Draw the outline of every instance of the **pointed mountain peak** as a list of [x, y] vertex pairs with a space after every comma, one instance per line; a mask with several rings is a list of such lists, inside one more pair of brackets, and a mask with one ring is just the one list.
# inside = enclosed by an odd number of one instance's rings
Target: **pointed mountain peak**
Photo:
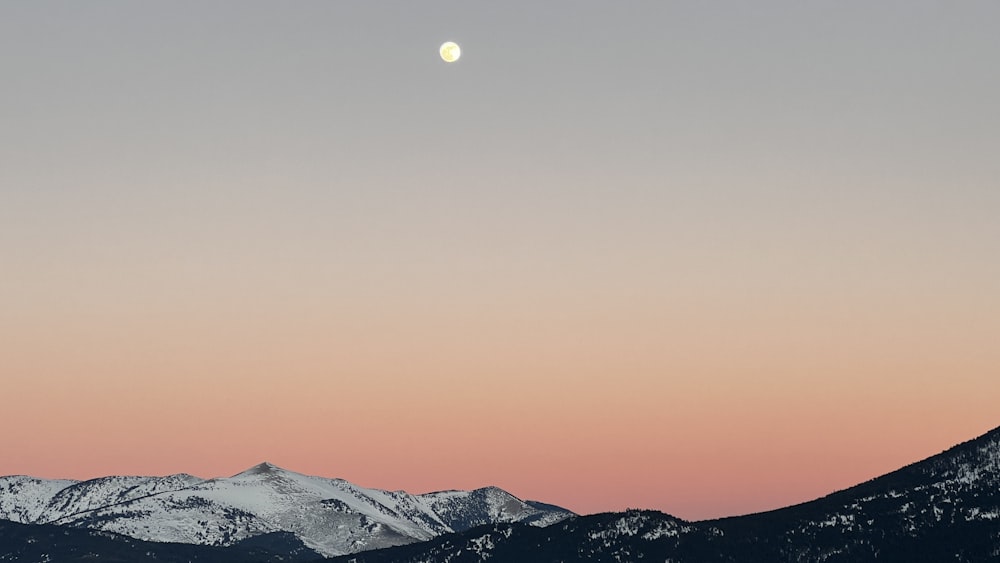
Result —
[[474, 494], [494, 495], [498, 495], [504, 497], [509, 497], [514, 499], [521, 500], [519, 498], [507, 491], [499, 487], [490, 485], [492, 486], [481, 487], [470, 492]]
[[269, 462], [264, 461], [234, 476], [242, 476], [263, 475], [283, 473], [287, 471]]

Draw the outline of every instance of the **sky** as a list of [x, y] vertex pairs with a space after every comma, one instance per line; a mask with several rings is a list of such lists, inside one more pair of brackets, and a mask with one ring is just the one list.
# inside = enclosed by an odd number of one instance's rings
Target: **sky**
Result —
[[[755, 512], [815, 498], [917, 461], [1000, 425], [1000, 72], [1000, 3], [990, 1], [784, 2], [448, 2], [64, 1], [0, 4], [0, 473], [83, 479], [113, 474], [229, 476], [264, 460], [302, 473], [344, 478], [363, 486], [415, 492], [494, 485], [583, 513], [642, 507], [696, 519]], [[462, 59], [447, 65], [436, 53], [447, 39], [461, 44]]]

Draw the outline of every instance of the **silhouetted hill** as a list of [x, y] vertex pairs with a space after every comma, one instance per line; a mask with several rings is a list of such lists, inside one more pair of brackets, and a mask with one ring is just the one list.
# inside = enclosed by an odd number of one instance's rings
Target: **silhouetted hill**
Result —
[[980, 437], [876, 479], [817, 500], [769, 512], [702, 522], [686, 522], [658, 512], [642, 511], [574, 517], [547, 528], [530, 529], [520, 525], [488, 526], [414, 545], [369, 552], [334, 561], [361, 563], [442, 563], [535, 561], [539, 562], [668, 561], [675, 563], [715, 562], [728, 563], [822, 562], [827, 563], [941, 562], [946, 561], [975, 562], [1000, 561], [1000, 428]]
[[187, 544], [147, 542], [107, 532], [43, 524], [22, 524], [0, 519], [0, 561], [43, 563], [103, 562], [108, 563], [270, 563], [279, 562], [292, 563], [318, 560], [319, 554], [305, 547], [293, 534], [283, 533], [267, 534], [225, 548]]

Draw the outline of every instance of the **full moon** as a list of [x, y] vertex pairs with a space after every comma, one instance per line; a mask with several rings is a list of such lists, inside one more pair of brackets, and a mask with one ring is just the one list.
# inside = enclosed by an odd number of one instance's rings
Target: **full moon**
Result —
[[450, 63], [458, 60], [461, 55], [461, 49], [456, 43], [449, 41], [442, 44], [439, 50], [441, 58], [446, 62]]

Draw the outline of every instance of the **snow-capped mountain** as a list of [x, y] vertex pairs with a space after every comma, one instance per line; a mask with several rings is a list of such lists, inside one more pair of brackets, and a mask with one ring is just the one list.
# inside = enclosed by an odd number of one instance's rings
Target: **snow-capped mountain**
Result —
[[107, 477], [85, 481], [49, 481], [22, 476], [0, 477], [0, 518], [28, 524], [52, 524], [113, 532], [142, 540], [209, 545], [230, 545], [253, 537], [276, 532], [291, 532], [316, 553], [331, 556], [421, 541], [484, 524], [504, 522], [525, 522], [541, 527], [572, 515], [563, 509], [523, 501], [498, 488], [490, 487], [473, 491], [451, 491], [414, 495], [401, 491], [386, 491], [359, 487], [343, 480], [308, 476], [263, 463], [231, 477], [206, 480], [185, 474], [162, 477]]
[[686, 522], [652, 510], [573, 517], [546, 528], [533, 528], [516, 524], [495, 524], [440, 537], [423, 543], [367, 552], [351, 558], [354, 563], [424, 563], [507, 562], [644, 561], [746, 563], [782, 562], [855, 563], [976, 561], [1000, 561], [1000, 427], [978, 438], [884, 476], [813, 501], [765, 513], [701, 522]]
[[[27, 526], [0, 521], [0, 561], [89, 561], [102, 554], [117, 560], [181, 563], [192, 561], [309, 561], [312, 552], [330, 555], [352, 552], [331, 561], [349, 563], [579, 562], [645, 561], [741, 563], [788, 562], [821, 563], [919, 563], [1000, 561], [1000, 427], [976, 439], [879, 478], [813, 501], [770, 512], [703, 522], [687, 522], [653, 510], [574, 516], [556, 507], [523, 502], [496, 488], [415, 495], [361, 488], [341, 480], [304, 476], [265, 463], [227, 479], [204, 480], [186, 475], [155, 478], [111, 477], [82, 483], [15, 477], [0, 478], [0, 517], [34, 523]], [[177, 544], [148, 544], [127, 536], [186, 542]], [[231, 545], [227, 549], [193, 544]]]

